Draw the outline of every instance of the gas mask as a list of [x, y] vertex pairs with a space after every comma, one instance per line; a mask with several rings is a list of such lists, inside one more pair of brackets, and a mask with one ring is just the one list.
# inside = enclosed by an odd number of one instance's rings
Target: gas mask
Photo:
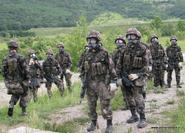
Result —
[[159, 44], [159, 42], [157, 38], [152, 38], [152, 44]]
[[37, 60], [37, 56], [35, 54], [31, 54], [30, 57], [31, 58], [35, 60]]
[[64, 49], [63, 48], [59, 48], [59, 52], [62, 53], [64, 52]]
[[128, 42], [129, 43], [132, 45], [135, 45], [139, 43], [139, 39], [135, 36], [137, 35], [129, 35], [127, 36]]
[[90, 50], [93, 50], [91, 49], [95, 50], [99, 50], [100, 49], [100, 45], [98, 44], [98, 40], [95, 38], [89, 38], [88, 41], [88, 45], [90, 46]]
[[171, 40], [171, 44], [173, 45], [177, 45], [177, 44], [176, 40]]
[[47, 55], [47, 60], [52, 60], [53, 59], [52, 55], [47, 54], [49, 55]]
[[89, 47], [85, 47], [84, 52], [85, 52], [89, 51]]
[[118, 49], [126, 44], [123, 43], [123, 40], [117, 40], [116, 43], [117, 49]]

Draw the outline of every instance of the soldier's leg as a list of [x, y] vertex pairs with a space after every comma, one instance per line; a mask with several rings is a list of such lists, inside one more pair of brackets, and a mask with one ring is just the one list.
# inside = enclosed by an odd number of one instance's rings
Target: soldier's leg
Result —
[[33, 88], [29, 88], [28, 91], [28, 101], [32, 101], [31, 100], [33, 97]]
[[52, 96], [51, 85], [52, 87], [52, 82], [46, 82], [46, 84], [44, 85], [46, 85], [48, 97], [51, 98]]
[[139, 119], [136, 113], [136, 104], [134, 98], [134, 93], [133, 92], [134, 90], [130, 88], [126, 88], [126, 97], [128, 101], [129, 108], [131, 112], [132, 116], [127, 120], [127, 123], [132, 123], [138, 121]]
[[62, 82], [63, 87], [64, 89], [64, 77], [65, 73], [64, 71], [60, 78]]
[[164, 76], [165, 70], [161, 70], [160, 73], [160, 84], [161, 88], [164, 88], [165, 87]]
[[62, 80], [61, 80], [56, 76], [53, 77], [54, 82], [57, 86], [60, 92], [61, 97], [62, 96], [64, 92], [63, 83], [62, 85]]
[[34, 87], [33, 92], [33, 98], [34, 102], [37, 102], [38, 100], [38, 95], [37, 97], [38, 89], [37, 87]]
[[24, 92], [21, 96], [20, 94], [20, 107], [22, 107], [22, 115], [23, 117], [29, 115], [26, 113], [26, 109], [28, 102], [28, 87], [23, 86], [24, 90]]
[[123, 102], [124, 100], [126, 105], [122, 108], [120, 109], [123, 110], [128, 110], [129, 108], [128, 104], [128, 100], [126, 98], [126, 93], [125, 86], [120, 86], [121, 88], [122, 93], [123, 97]]
[[155, 70], [153, 71], [154, 81], [154, 86], [157, 90], [158, 88], [158, 87], [160, 84], [160, 80], [159, 75], [160, 77], [160, 71], [159, 70]]
[[175, 72], [177, 85], [177, 88], [182, 88], [182, 86], [180, 84], [180, 68], [176, 67], [178, 68], [175, 68]]
[[66, 81], [68, 89], [71, 91], [72, 91], [72, 84], [71, 79], [72, 75], [70, 73], [66, 73], [65, 76]]
[[147, 126], [146, 118], [145, 117], [145, 105], [143, 97], [140, 90], [142, 90], [142, 87], [139, 87], [135, 86], [134, 89], [135, 90], [134, 93], [134, 98], [136, 103], [137, 109], [137, 111], [140, 115], [140, 121], [138, 125], [139, 128], [142, 128]]
[[171, 87], [172, 75], [173, 70], [168, 70], [167, 79], [167, 85], [169, 89]]
[[11, 98], [9, 102], [10, 105], [8, 110], [8, 114], [10, 117], [13, 116], [13, 112], [14, 106], [14, 104], [15, 106], [19, 99], [19, 96], [18, 95], [12, 94]]

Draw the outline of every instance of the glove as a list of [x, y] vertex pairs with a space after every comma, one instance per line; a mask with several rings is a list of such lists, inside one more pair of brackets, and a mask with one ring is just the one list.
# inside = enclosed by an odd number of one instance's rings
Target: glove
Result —
[[179, 62], [178, 65], [179, 68], [183, 67], [182, 66], [182, 62]]
[[116, 83], [110, 83], [108, 89], [110, 92], [115, 92], [117, 89], [118, 91]]
[[129, 77], [130, 80], [133, 81], [137, 79], [141, 76], [138, 72], [137, 74], [130, 74]]
[[81, 70], [79, 66], [78, 68], [78, 72], [82, 71]]
[[66, 73], [70, 73], [71, 75], [71, 73], [70, 69], [66, 69]]
[[152, 66], [148, 66], [148, 71], [151, 72], [152, 70]]
[[117, 84], [118, 86], [122, 86], [123, 84], [122, 83], [122, 79], [120, 78], [118, 79], [117, 80]]
[[81, 91], [80, 98], [84, 98], [85, 94], [85, 89], [82, 89]]

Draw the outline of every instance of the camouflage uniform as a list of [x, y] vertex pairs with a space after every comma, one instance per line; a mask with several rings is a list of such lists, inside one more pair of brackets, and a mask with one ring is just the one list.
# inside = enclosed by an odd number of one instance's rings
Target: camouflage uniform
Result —
[[37, 61], [36, 61], [37, 63], [34, 61], [38, 59], [37, 58], [35, 55], [35, 51], [32, 49], [28, 51], [28, 55], [30, 58], [28, 62], [28, 63], [30, 70], [31, 81], [29, 89], [29, 99], [32, 99], [32, 97], [35, 102], [39, 99], [38, 98], [37, 93], [38, 93], [38, 89], [40, 86], [40, 81], [41, 67], [40, 63]]
[[[49, 59], [50, 58], [46, 59], [43, 63], [43, 72], [45, 73], [44, 76], [46, 79], [47, 80], [46, 85], [47, 90], [49, 98], [51, 98], [52, 94], [51, 90], [52, 84], [53, 81], [57, 86], [60, 92], [61, 97], [63, 94], [64, 89], [63, 86], [62, 79], [61, 81], [58, 77], [59, 74], [61, 74], [61, 68], [57, 60], [56, 60], [52, 58], [51, 60], [51, 58]], [[48, 54], [48, 53], [52, 55], [53, 55], [53, 51], [51, 50], [47, 50], [46, 54]]]
[[[102, 115], [104, 119], [107, 119], [107, 127], [106, 131], [108, 132], [113, 129], [112, 128], [112, 112], [111, 108], [110, 101], [114, 96], [114, 92], [112, 92], [108, 90], [108, 86], [110, 82], [110, 79], [114, 80], [117, 78], [116, 73], [113, 67], [113, 63], [111, 58], [110, 55], [107, 50], [104, 50], [97, 42], [93, 44], [89, 43], [90, 49], [85, 55], [82, 68], [82, 71], [87, 74], [87, 90], [86, 95], [87, 93], [88, 107], [88, 114], [93, 123], [90, 128], [86, 129], [89, 131], [94, 131], [93, 124], [96, 125], [96, 121], [98, 117], [96, 110], [97, 102], [98, 98], [100, 98], [101, 107]], [[101, 40], [101, 34], [97, 31], [92, 30], [94, 31], [89, 32], [88, 37], [87, 35], [87, 40], [94, 38], [96, 38], [98, 42], [99, 41]]]
[[[127, 123], [131, 123], [139, 120], [138, 116], [136, 114], [136, 108], [137, 110], [137, 111], [140, 115], [140, 122], [138, 125], [138, 127], [144, 127], [147, 125], [145, 115], [145, 110], [144, 112], [145, 106], [145, 105], [142, 93], [143, 91], [143, 87], [145, 86], [146, 82], [146, 78], [148, 67], [148, 62], [149, 62], [146, 50], [146, 47], [139, 41], [141, 37], [141, 35], [139, 31], [135, 28], [129, 28], [127, 31], [126, 36], [128, 39], [129, 40], [123, 54], [120, 57], [117, 64], [116, 69], [120, 70], [127, 73], [130, 80], [132, 80], [131, 76], [133, 75], [136, 77], [132, 82], [134, 85], [134, 87], [129, 87], [125, 85], [126, 91], [126, 97], [128, 101], [132, 116], [127, 120]], [[136, 38], [137, 39], [132, 39], [128, 38], [131, 36], [135, 36]]]
[[[152, 44], [151, 46], [150, 44], [150, 50], [152, 57], [153, 60], [152, 71], [154, 78], [154, 86], [157, 87], [160, 85], [163, 89], [165, 84], [164, 81], [164, 73], [166, 69], [165, 63], [166, 65], [166, 62], [167, 64], [165, 51], [162, 45], [157, 43], [156, 45]], [[159, 38], [155, 35], [151, 35], [150, 39], [152, 43], [152, 39], [154, 38], [158, 38], [157, 39]]]
[[[118, 35], [115, 40], [115, 42], [117, 46], [117, 50], [114, 51], [112, 55], [112, 59], [114, 63], [115, 68], [117, 65], [118, 58], [119, 58], [122, 53], [123, 55], [124, 50], [126, 46], [126, 41], [124, 36], [122, 35]], [[128, 103], [126, 97], [125, 87], [124, 86], [120, 86], [121, 88], [122, 93], [123, 97], [123, 102], [124, 100], [126, 104], [125, 107], [121, 108], [121, 110], [127, 110], [128, 108]], [[116, 73], [118, 77], [122, 77], [120, 76], [120, 72], [117, 68]], [[121, 43], [119, 43], [119, 41], [117, 43], [117, 40], [120, 40], [124, 41]]]
[[[171, 45], [167, 47], [166, 51], [168, 60], [168, 64], [170, 64], [172, 65], [170, 66], [174, 67], [170, 69], [169, 65], [168, 66], [167, 71], [168, 71], [167, 80], [168, 87], [170, 88], [171, 86], [172, 77], [171, 76], [174, 68], [175, 72], [177, 85], [178, 88], [181, 88], [180, 83], [180, 71], [182, 68], [183, 67], [178, 64], [181, 62], [183, 62], [183, 57], [181, 49], [181, 47], [177, 45], [177, 43], [175, 44], [171, 44]], [[177, 38], [176, 36], [172, 36], [170, 39], [170, 41], [172, 40], [176, 40], [177, 42]]]
[[8, 115], [11, 116], [13, 115], [13, 109], [14, 107], [20, 98], [20, 107], [22, 107], [22, 116], [27, 116], [26, 109], [28, 101], [27, 97], [28, 93], [29, 81], [30, 77], [29, 72], [29, 68], [26, 61], [25, 57], [23, 55], [19, 54], [15, 51], [12, 52], [12, 49], [17, 49], [19, 46], [18, 42], [15, 40], [11, 40], [8, 45], [8, 46], [10, 49], [10, 50], [9, 54], [5, 57], [3, 59], [1, 68], [2, 70], [2, 76], [3, 74], [5, 84], [8, 89], [7, 93], [10, 95], [12, 95], [9, 104], [10, 102], [9, 112], [8, 110]]
[[[63, 83], [63, 77], [65, 76], [66, 81], [68, 89], [71, 90], [72, 90], [71, 86], [72, 86], [71, 78], [72, 74], [69, 70], [68, 72], [67, 69], [70, 70], [70, 69], [72, 65], [72, 61], [69, 53], [63, 50], [63, 51], [60, 52], [56, 54], [55, 58], [59, 63], [62, 69], [62, 72], [61, 79]], [[59, 50], [62, 46], [62, 49], [64, 49], [64, 45], [63, 43], [59, 43], [58, 46]]]

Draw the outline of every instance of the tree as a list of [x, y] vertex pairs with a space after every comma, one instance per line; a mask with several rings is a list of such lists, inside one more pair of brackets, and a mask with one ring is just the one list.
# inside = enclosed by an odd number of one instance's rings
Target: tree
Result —
[[150, 26], [153, 30], [154, 29], [158, 30], [162, 29], [163, 25], [163, 23], [162, 19], [158, 16], [154, 16], [154, 19], [151, 21]]
[[181, 32], [185, 31], [185, 22], [184, 22], [180, 20], [180, 22], [179, 20], [176, 27], [176, 31], [180, 31]]

